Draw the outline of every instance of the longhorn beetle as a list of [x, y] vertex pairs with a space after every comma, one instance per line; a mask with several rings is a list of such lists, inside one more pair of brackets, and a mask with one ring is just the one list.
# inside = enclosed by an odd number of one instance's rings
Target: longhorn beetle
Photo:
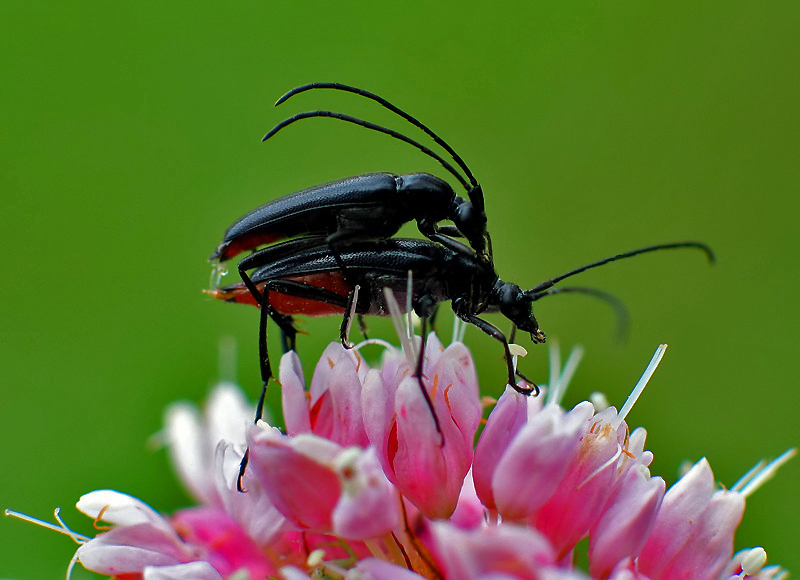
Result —
[[[284, 128], [302, 119], [321, 117], [333, 118], [386, 134], [411, 145], [436, 160], [461, 183], [467, 192], [469, 202], [458, 196], [446, 181], [426, 173], [399, 175], [388, 173], [364, 174], [316, 186], [273, 200], [247, 213], [229, 227], [211, 259], [223, 262], [242, 252], [289, 237], [324, 235], [332, 248], [354, 241], [390, 238], [406, 222], [416, 220], [421, 233], [430, 239], [455, 249], [451, 237], [464, 237], [484, 262], [491, 262], [491, 242], [487, 233], [482, 188], [464, 161], [444, 140], [417, 119], [376, 94], [354, 87], [338, 83], [312, 83], [292, 89], [276, 102], [276, 107], [298, 93], [316, 89], [330, 89], [353, 93], [378, 103], [422, 130], [448, 153], [465, 174], [466, 178], [448, 162], [426, 146], [396, 131], [341, 113], [321, 110], [304, 112], [285, 119], [266, 134], [264, 142]], [[448, 219], [455, 226], [439, 226], [438, 222]]]
[[[711, 249], [701, 242], [683, 242], [655, 245], [615, 255], [566, 272], [526, 290], [500, 279], [491, 264], [486, 264], [468, 247], [457, 242], [450, 246], [414, 239], [374, 240], [347, 244], [336, 257], [322, 236], [292, 240], [262, 249], [243, 259], [239, 266], [244, 282], [208, 291], [214, 298], [259, 306], [261, 310], [259, 341], [263, 387], [256, 418], [261, 416], [266, 385], [272, 375], [266, 340], [267, 319], [272, 318], [285, 334], [293, 338], [295, 331], [291, 316], [297, 314], [316, 316], [344, 314], [339, 337], [344, 345], [352, 313], [380, 316], [389, 315], [382, 291], [387, 287], [400, 296], [400, 304], [407, 302], [423, 320], [423, 342], [427, 320], [440, 302], [450, 300], [454, 312], [460, 319], [477, 327], [503, 345], [508, 373], [508, 384], [520, 392], [529, 393], [536, 391], [536, 387], [524, 388], [516, 385], [514, 368], [507, 338], [499, 329], [478, 316], [483, 313], [500, 312], [517, 328], [528, 333], [534, 343], [543, 343], [546, 338], [532, 312], [532, 303], [548, 295], [566, 292], [589, 293], [614, 302], [613, 298], [597, 290], [585, 288], [553, 288], [558, 282], [582, 272], [617, 260], [664, 249], [695, 248], [704, 251], [711, 262], [714, 258]], [[418, 361], [417, 375], [427, 399], [421, 377], [424, 343]], [[411, 296], [406, 298], [408, 275], [411, 279]], [[429, 398], [428, 402], [438, 427], [438, 422]], [[340, 268], [340, 262], [346, 263], [347, 273]]]

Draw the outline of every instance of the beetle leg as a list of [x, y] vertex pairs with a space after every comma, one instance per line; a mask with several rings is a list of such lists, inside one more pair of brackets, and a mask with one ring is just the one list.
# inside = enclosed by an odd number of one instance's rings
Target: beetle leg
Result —
[[458, 254], [465, 255], [471, 257], [475, 256], [474, 250], [465, 244], [440, 233], [431, 233], [430, 235], [426, 234], [427, 237], [432, 241], [440, 244]]
[[[273, 376], [268, 352], [267, 329], [268, 318], [272, 318], [280, 328], [284, 336], [284, 341], [288, 340], [291, 350], [294, 350], [296, 333], [292, 317], [278, 312], [273, 308], [269, 301], [269, 292], [275, 292], [305, 298], [321, 300], [336, 304], [345, 300], [338, 294], [300, 282], [292, 280], [268, 280], [263, 287], [263, 291], [259, 292], [255, 285], [246, 273], [240, 270], [244, 283], [257, 299], [260, 309], [259, 340], [259, 351], [262, 382], [262, 390], [257, 404], [254, 422], [256, 423], [262, 418], [268, 382]], [[237, 490], [241, 492], [247, 491], [241, 485], [248, 461], [249, 455], [247, 450], [240, 463], [237, 481]]]
[[454, 309], [458, 315], [463, 320], [477, 327], [491, 337], [501, 342], [504, 348], [508, 372], [508, 384], [518, 392], [527, 395], [538, 395], [539, 391], [539, 387], [533, 382], [521, 375], [518, 375], [526, 382], [530, 384], [530, 388], [526, 389], [517, 385], [514, 377], [518, 374], [513, 367], [512, 358], [508, 342], [504, 334], [497, 328], [488, 322], [459, 308], [459, 303], [454, 303]]
[[439, 233], [452, 238], [461, 238], [465, 237], [459, 229], [455, 226], [451, 225], [445, 225], [437, 227], [438, 234]]
[[349, 342], [349, 334], [352, 324], [353, 317], [355, 312], [360, 286], [356, 285], [350, 293], [348, 299], [344, 314], [340, 328], [340, 339], [342, 346], [346, 349], [351, 349], [355, 346]]
[[[267, 340], [267, 322], [271, 308], [268, 301], [269, 297], [269, 287], [265, 284], [264, 289], [258, 297], [258, 302], [260, 306], [259, 339], [259, 361], [262, 380], [262, 388], [256, 408], [254, 423], [257, 423], [262, 418], [268, 381], [273, 376], [269, 359]], [[249, 459], [249, 449], [246, 449], [244, 454], [240, 462], [237, 480], [237, 490], [242, 493], [246, 492], [242, 484], [243, 479]], [[246, 277], [245, 285], [250, 284], [247, 289], [256, 289], [252, 282], [246, 274], [242, 273], [243, 281]]]
[[420, 388], [431, 413], [441, 443], [442, 445], [444, 441], [440, 423], [434, 407], [433, 402], [423, 382], [423, 374], [424, 356], [426, 343], [427, 327], [427, 317], [422, 317], [421, 336], [421, 343], [419, 355], [417, 361], [417, 366], [416, 373]]

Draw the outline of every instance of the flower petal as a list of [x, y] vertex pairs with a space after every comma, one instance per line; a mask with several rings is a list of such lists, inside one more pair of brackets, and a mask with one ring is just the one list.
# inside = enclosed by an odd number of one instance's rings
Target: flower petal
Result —
[[149, 566], [144, 569], [143, 580], [224, 580], [222, 575], [207, 562], [198, 561], [172, 566], [161, 566], [157, 567]]

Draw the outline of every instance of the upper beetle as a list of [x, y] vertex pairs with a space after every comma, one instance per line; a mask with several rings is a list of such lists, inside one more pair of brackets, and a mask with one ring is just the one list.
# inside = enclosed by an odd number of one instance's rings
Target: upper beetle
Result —
[[[247, 213], [230, 226], [210, 259], [224, 262], [244, 251], [254, 250], [260, 246], [295, 236], [326, 236], [330, 247], [357, 241], [388, 238], [394, 235], [403, 224], [415, 219], [421, 233], [434, 241], [455, 249], [452, 237], [464, 237], [480, 259], [486, 263], [491, 263], [491, 242], [487, 232], [483, 193], [480, 185], [460, 156], [442, 139], [423, 123], [376, 94], [354, 87], [338, 83], [313, 83], [295, 88], [277, 101], [276, 106], [299, 93], [315, 89], [331, 89], [353, 93], [372, 100], [402, 117], [426, 133], [449, 154], [466, 176], [462, 175], [453, 165], [424, 145], [396, 131], [341, 113], [320, 110], [301, 113], [286, 119], [271, 130], [262, 140], [267, 140], [288, 125], [306, 118], [327, 117], [355, 124], [390, 136], [408, 143], [436, 160], [461, 183], [467, 193], [467, 200], [457, 195], [448, 182], [428, 173], [397, 175], [389, 173], [364, 174], [312, 187], [268, 202]], [[439, 226], [443, 220], [453, 221], [453, 226]]]

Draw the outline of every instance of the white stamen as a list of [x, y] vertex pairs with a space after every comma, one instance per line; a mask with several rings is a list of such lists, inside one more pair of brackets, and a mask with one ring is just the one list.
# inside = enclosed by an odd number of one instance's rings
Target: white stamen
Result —
[[616, 420], [612, 424], [615, 428], [619, 427], [636, 402], [654, 373], [664, 355], [667, 348], [667, 344], [661, 344], [656, 350], [650, 362], [634, 388], [626, 400], [619, 413]]
[[762, 459], [754, 466], [749, 470], [729, 489], [732, 491], [739, 491], [762, 469], [767, 465], [767, 461], [764, 459]]
[[312, 568], [320, 565], [324, 560], [325, 555], [325, 551], [321, 549], [316, 549], [310, 553], [307, 559], [307, 565]]
[[515, 343], [509, 343], [509, 351], [512, 356], [512, 369], [516, 372], [518, 365], [518, 361], [519, 357], [523, 357], [527, 355], [528, 351], [523, 347]]
[[750, 495], [763, 484], [774, 476], [778, 469], [797, 453], [797, 448], [791, 448], [769, 463], [754, 476], [739, 492], [746, 497]]
[[458, 341], [459, 334], [461, 331], [462, 320], [458, 316], [454, 316], [454, 321], [452, 331], [451, 343], [459, 342]]
[[614, 455], [600, 466], [585, 479], [579, 484], [577, 489], [579, 489], [604, 470], [615, 463], [622, 453], [622, 447], [617, 443], [617, 449]]
[[383, 288], [384, 292], [385, 302], [388, 309], [394, 326], [400, 340], [402, 349], [407, 360], [411, 368], [416, 368], [416, 355], [412, 340], [408, 333], [411, 332], [404, 327], [404, 318], [393, 292], [388, 288]]
[[78, 557], [77, 550], [70, 560], [66, 573], [66, 580], [70, 580], [72, 572], [75, 566], [78, 562]]
[[740, 563], [743, 573], [747, 575], [755, 575], [763, 568], [767, 560], [767, 554], [763, 547], [756, 547], [751, 549], [742, 555]]
[[554, 340], [550, 342], [549, 355], [549, 366], [548, 395], [546, 400], [548, 404], [555, 402], [554, 394], [560, 373], [561, 360], [560, 357], [560, 346], [558, 340]]
[[458, 336], [458, 342], [462, 342], [463, 344], [465, 334], [468, 326], [469, 326], [466, 322], [462, 321], [461, 322], [461, 323]]
[[55, 525], [37, 518], [13, 510], [7, 509], [4, 512], [6, 516], [12, 517], [68, 536], [79, 545], [88, 542], [91, 538], [75, 532], [67, 527], [59, 516], [60, 508], [54, 509], [54, 516], [56, 520], [60, 525]]
[[527, 356], [528, 352], [524, 347], [518, 344], [514, 343], [509, 343], [509, 349], [513, 357], [522, 357]]
[[556, 388], [558, 394], [553, 396], [553, 399], [556, 404], [560, 404], [564, 394], [584, 354], [584, 350], [582, 346], [576, 345], [572, 350], [559, 375]]
[[610, 402], [604, 393], [600, 392], [594, 392], [589, 395], [589, 400], [592, 404], [597, 412], [604, 410], [610, 406]]
[[395, 346], [385, 340], [376, 338], [374, 339], [366, 339], [356, 344], [353, 349], [357, 351], [361, 349], [362, 347], [370, 345], [379, 345], [385, 348], [390, 350], [395, 349]]

